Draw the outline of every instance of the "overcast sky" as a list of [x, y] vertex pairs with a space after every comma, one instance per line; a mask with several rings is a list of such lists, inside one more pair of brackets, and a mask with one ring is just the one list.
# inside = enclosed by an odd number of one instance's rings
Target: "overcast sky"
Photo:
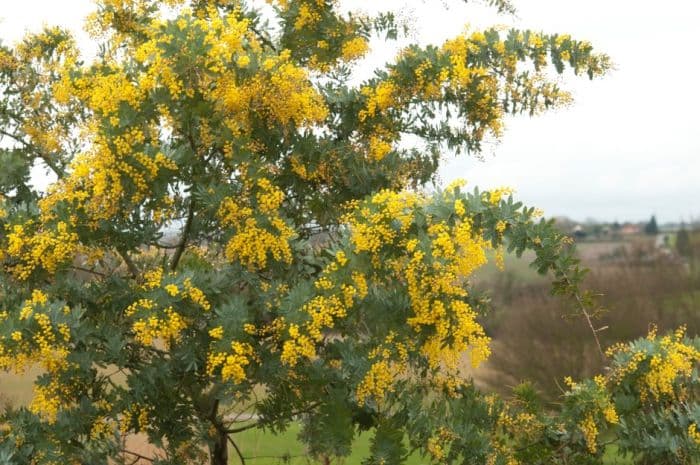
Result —
[[[609, 53], [617, 69], [604, 78], [592, 81], [567, 75], [565, 86], [573, 91], [575, 99], [573, 106], [533, 118], [519, 117], [508, 120], [506, 132], [499, 144], [488, 149], [482, 161], [469, 157], [448, 156], [440, 175], [444, 183], [456, 178], [466, 178], [470, 184], [485, 188], [506, 185], [515, 188], [519, 198], [528, 204], [542, 208], [547, 215], [566, 215], [581, 221], [590, 217], [605, 220], [644, 220], [654, 213], [661, 222], [700, 218], [700, 139], [697, 135], [700, 104], [700, 66], [697, 31], [700, 26], [700, 5], [690, 0], [516, 0], [517, 17], [497, 16], [485, 7], [461, 5], [459, 1], [425, 0], [402, 1], [388, 0], [349, 0], [348, 6], [373, 11], [377, 6], [402, 8], [404, 18], [414, 25], [416, 42], [437, 44], [463, 31], [467, 23], [474, 29], [502, 23], [549, 33], [570, 33], [575, 38], [590, 40], [598, 50]], [[93, 9], [91, 0], [0, 0], [0, 38], [12, 44], [27, 30], [36, 30], [43, 24], [57, 24], [73, 29], [86, 50], [92, 46], [82, 30], [82, 19]], [[389, 52], [381, 49], [368, 61], [378, 63], [389, 58]]]

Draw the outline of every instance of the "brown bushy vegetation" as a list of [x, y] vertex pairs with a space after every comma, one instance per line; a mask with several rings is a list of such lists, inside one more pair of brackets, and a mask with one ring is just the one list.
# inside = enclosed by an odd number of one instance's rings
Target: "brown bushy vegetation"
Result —
[[[539, 282], [525, 284], [505, 271], [495, 282], [493, 312], [487, 318], [487, 324], [494, 339], [494, 349], [487, 368], [481, 377], [481, 381], [502, 392], [524, 380], [533, 381], [547, 399], [554, 400], [559, 396], [563, 377], [583, 378], [601, 372], [603, 363], [588, 325], [584, 319], [560, 300], [551, 298], [549, 287]], [[686, 324], [689, 334], [700, 334], [700, 280], [696, 273], [689, 272], [687, 266], [670, 261], [657, 259], [652, 261], [627, 260], [610, 265], [591, 265], [592, 270], [586, 281], [587, 287], [600, 293], [600, 301], [605, 309], [594, 322], [598, 328], [606, 328], [598, 333], [604, 349], [619, 341], [632, 340], [646, 334], [654, 324], [661, 333]]]

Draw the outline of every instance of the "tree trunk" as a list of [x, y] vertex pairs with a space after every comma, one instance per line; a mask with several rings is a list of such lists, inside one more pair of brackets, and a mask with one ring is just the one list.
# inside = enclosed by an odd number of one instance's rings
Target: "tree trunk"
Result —
[[228, 465], [228, 442], [227, 444], [228, 437], [225, 432], [218, 432], [216, 439], [213, 445], [210, 449], [211, 455], [211, 465]]

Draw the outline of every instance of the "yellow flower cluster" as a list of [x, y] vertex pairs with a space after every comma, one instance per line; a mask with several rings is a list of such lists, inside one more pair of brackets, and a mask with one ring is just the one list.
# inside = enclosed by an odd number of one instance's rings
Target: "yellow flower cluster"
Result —
[[369, 154], [370, 158], [376, 161], [380, 161], [391, 151], [393, 147], [392, 142], [385, 139], [381, 137], [376, 135], [372, 135], [369, 139]]
[[219, 340], [223, 338], [224, 331], [222, 326], [217, 326], [219, 327], [212, 328], [208, 333], [211, 338]]
[[617, 412], [612, 404], [607, 405], [603, 410], [603, 414], [607, 422], [611, 424], [618, 424], [619, 422], [619, 418]]
[[128, 409], [123, 411], [120, 416], [118, 428], [121, 434], [124, 435], [132, 429], [132, 424], [135, 417], [136, 419], [136, 424], [138, 428], [138, 431], [146, 431], [149, 425], [149, 416], [147, 408], [134, 404]]
[[210, 90], [205, 90], [206, 96], [225, 117], [225, 125], [236, 135], [247, 132], [250, 128], [251, 117], [263, 118], [272, 123], [283, 125], [292, 123], [299, 127], [309, 126], [323, 121], [327, 115], [327, 109], [320, 95], [311, 84], [305, 70], [293, 64], [289, 51], [283, 51], [277, 56], [260, 57], [262, 65], [258, 73], [245, 80], [241, 80], [235, 72], [224, 72], [216, 81]]
[[[35, 386], [34, 396], [30, 404], [30, 410], [49, 423], [55, 422], [57, 414], [63, 404], [62, 397], [66, 395], [67, 387], [59, 383], [58, 376], [68, 368], [67, 358], [69, 353], [70, 330], [66, 324], [61, 323], [55, 324], [44, 307], [48, 304], [48, 296], [40, 290], [33, 290], [31, 298], [26, 301], [19, 315], [19, 320], [27, 322], [33, 321], [36, 325], [36, 329], [32, 329], [30, 338], [26, 339], [21, 335], [12, 334], [12, 338], [18, 345], [14, 348], [9, 348], [0, 343], [0, 368], [6, 370], [12, 368], [16, 371], [21, 372], [30, 365], [37, 364], [47, 373], [51, 376], [48, 384]], [[66, 307], [64, 313], [71, 311]]]
[[534, 414], [522, 411], [515, 413], [511, 412], [507, 405], [504, 410], [499, 413], [497, 425], [502, 428], [508, 433], [531, 441], [537, 437], [542, 432], [544, 425]]
[[[382, 246], [392, 244], [401, 232], [405, 232], [413, 220], [413, 208], [424, 200], [415, 194], [406, 192], [398, 193], [387, 190], [383, 190], [373, 196], [370, 202], [371, 210], [368, 206], [362, 207], [359, 218], [355, 211], [344, 217], [344, 221], [350, 225], [352, 233], [351, 238], [355, 253], [368, 252], [376, 254]], [[393, 225], [394, 220], [399, 222], [401, 228], [397, 230]]]
[[8, 51], [4, 49], [0, 49], [0, 70], [4, 71], [8, 71], [13, 69], [19, 64], [13, 55], [13, 54]]
[[592, 414], [588, 414], [585, 419], [580, 422], [578, 426], [582, 433], [588, 449], [592, 453], [596, 453], [598, 445], [597, 443], [598, 431], [597, 426], [593, 418]]
[[349, 258], [341, 251], [336, 254], [335, 260], [329, 264], [315, 283], [315, 287], [323, 294], [311, 298], [300, 310], [311, 318], [301, 328], [296, 324], [292, 324], [287, 328], [289, 339], [284, 342], [281, 357], [283, 363], [290, 366], [295, 366], [300, 358], [313, 359], [316, 355], [315, 344], [323, 340], [323, 331], [334, 327], [336, 320], [344, 318], [356, 302], [365, 298], [368, 292], [368, 285], [364, 276], [356, 272], [352, 273], [349, 282], [344, 282], [336, 277], [336, 271], [347, 265]]
[[131, 304], [127, 307], [125, 311], [125, 315], [130, 317], [140, 310], [151, 310], [155, 308], [156, 304], [153, 300], [149, 299], [140, 299], [135, 302]]
[[25, 122], [22, 126], [22, 130], [28, 137], [33, 145], [46, 154], [47, 157], [50, 157], [61, 150], [63, 142], [67, 140], [69, 136], [67, 128], [55, 125], [53, 121], [45, 115], [40, 114], [35, 117], [29, 122]]
[[234, 228], [234, 233], [226, 246], [225, 253], [228, 260], [233, 261], [237, 260], [252, 269], [265, 269], [270, 254], [274, 260], [291, 264], [292, 256], [289, 241], [295, 234], [294, 230], [282, 219], [279, 212], [284, 196], [281, 190], [265, 179], [260, 179], [257, 184], [257, 190], [256, 194], [258, 214], [267, 220], [269, 227], [265, 226], [262, 221], [258, 220], [252, 207], [244, 203], [246, 199], [236, 200], [230, 197], [224, 199], [219, 209], [218, 213], [222, 226]]
[[[485, 193], [487, 197], [489, 202], [493, 205], [498, 205], [504, 196], [510, 195], [515, 191], [511, 188], [507, 187], [499, 187], [501, 188], [494, 189]], [[505, 224], [503, 228], [505, 230]]]
[[321, 15], [310, 5], [306, 3], [302, 3], [299, 8], [296, 20], [295, 19], [294, 27], [297, 31], [308, 27], [313, 27], [321, 19]]
[[412, 342], [404, 343], [397, 339], [396, 333], [392, 331], [386, 337], [383, 344], [371, 351], [368, 355], [369, 360], [376, 360], [356, 388], [356, 398], [360, 404], [364, 404], [371, 396], [377, 403], [383, 400], [387, 392], [393, 392], [393, 384], [396, 378], [406, 373], [408, 367], [409, 347], [413, 349]]
[[[386, 80], [381, 81], [374, 87], [364, 87], [361, 92], [367, 97], [366, 107], [357, 114], [361, 122], [374, 117], [391, 108], [402, 110], [417, 98], [427, 101], [441, 99], [445, 88], [450, 89], [455, 93], [463, 93], [467, 95], [465, 104], [469, 109], [465, 116], [466, 122], [472, 129], [475, 140], [482, 140], [487, 131], [497, 137], [501, 135], [504, 115], [503, 107], [499, 103], [501, 98], [502, 86], [497, 76], [488, 69], [469, 63], [468, 59], [471, 55], [480, 53], [485, 44], [485, 36], [478, 32], [469, 37], [461, 36], [446, 42], [439, 50], [440, 55], [439, 59], [450, 64], [440, 69], [434, 69], [432, 62], [426, 61], [415, 67], [415, 82], [410, 86], [398, 86], [394, 84], [395, 77], [391, 76]], [[517, 57], [513, 55], [504, 61], [509, 65], [509, 72], [515, 72]], [[500, 41], [493, 47], [504, 52], [504, 42]], [[409, 50], [403, 53], [409, 55], [414, 52]], [[369, 129], [373, 132], [377, 127]]]
[[[320, 341], [322, 338], [322, 330], [325, 328], [333, 328], [335, 319], [340, 319], [345, 317], [347, 313], [346, 300], [335, 294], [330, 296], [316, 296], [302, 308], [302, 311], [311, 317], [311, 321], [306, 324], [306, 329], [308, 333], [314, 341]], [[352, 288], [346, 285], [341, 288], [341, 292], [349, 292], [350, 296], [352, 297]], [[350, 299], [349, 304], [352, 305], [352, 298]]]
[[172, 169], [174, 166], [172, 161], [160, 153], [149, 157], [142, 151], [148, 138], [144, 130], [132, 127], [126, 130], [120, 135], [109, 138], [101, 134], [99, 128], [93, 124], [90, 128], [91, 145], [90, 150], [75, 157], [69, 166], [69, 174], [52, 185], [49, 195], [39, 202], [43, 215], [50, 218], [54, 209], [63, 202], [74, 205], [76, 210], [84, 212], [88, 219], [88, 226], [96, 228], [101, 220], [112, 220], [124, 207], [123, 202], [140, 203], [151, 193], [151, 183], [159, 174], [162, 168]]
[[344, 43], [342, 47], [342, 58], [346, 61], [350, 61], [358, 59], [364, 57], [369, 50], [369, 44], [365, 38], [361, 37], [355, 37]]
[[[33, 336], [33, 341], [38, 347], [38, 351], [34, 356], [48, 372], [55, 373], [64, 369], [67, 367], [66, 357], [68, 356], [68, 348], [64, 345], [58, 344], [57, 338], [50, 318], [47, 314], [38, 312], [33, 315], [39, 328]], [[63, 343], [69, 342], [70, 334], [69, 329], [64, 325], [57, 331], [61, 338]]]
[[78, 249], [78, 236], [70, 230], [68, 225], [64, 222], [60, 222], [53, 228], [45, 226], [37, 230], [31, 221], [23, 225], [7, 225], [7, 245], [4, 253], [9, 257], [16, 259], [18, 263], [11, 267], [12, 273], [17, 279], [25, 280], [37, 269], [42, 269], [50, 273], [54, 273], [60, 265], [65, 264], [74, 258]]
[[289, 339], [284, 342], [282, 352], [280, 358], [282, 362], [286, 365], [293, 367], [297, 364], [300, 358], [312, 359], [316, 357], [316, 350], [313, 340], [307, 335], [300, 332], [299, 326], [295, 324], [291, 324], [288, 329]]
[[[595, 401], [588, 405], [585, 418], [579, 424], [579, 428], [582, 430], [587, 446], [592, 453], [595, 453], [597, 447], [596, 440], [598, 432], [595, 419], [600, 417], [600, 413], [607, 423], [611, 425], [619, 424], [619, 417], [608, 389], [608, 379], [601, 375], [598, 375], [593, 378], [594, 383], [576, 383], [569, 377], [564, 378], [565, 383], [570, 387], [571, 394], [577, 395], [586, 390], [592, 388], [596, 390]], [[586, 393], [585, 396], [589, 397], [591, 393]]]
[[[16, 330], [10, 335], [11, 345], [0, 340], [0, 370], [13, 370], [20, 373], [32, 365], [37, 364], [47, 373], [54, 375], [63, 371], [68, 368], [67, 358], [69, 354], [70, 330], [66, 324], [52, 322], [51, 318], [44, 307], [48, 301], [48, 297], [41, 290], [34, 290], [31, 298], [25, 302], [19, 313], [19, 321], [28, 324], [29, 331]], [[37, 327], [32, 327], [32, 322]], [[44, 391], [47, 396], [48, 391]]]
[[617, 367], [614, 373], [614, 378], [619, 384], [625, 377], [639, 375], [636, 381], [642, 401], [652, 400], [671, 399], [683, 396], [683, 389], [677, 389], [685, 380], [689, 378], [700, 360], [700, 352], [692, 346], [684, 342], [685, 332], [685, 327], [681, 327], [672, 334], [658, 338], [654, 327], [647, 336], [648, 341], [658, 344], [658, 349], [653, 354], [643, 350], [637, 350], [625, 345], [616, 345], [607, 350], [608, 355], [614, 355], [618, 353], [624, 353], [628, 356], [625, 365]]
[[180, 340], [182, 331], [187, 328], [187, 324], [180, 314], [174, 311], [171, 306], [164, 310], [164, 317], [162, 318], [153, 315], [146, 319], [138, 319], [132, 326], [135, 338], [139, 342], [145, 345], [150, 345], [154, 343], [154, 340], [158, 339], [168, 346], [172, 343]]
[[156, 269], [149, 270], [143, 273], [143, 281], [142, 289], [147, 290], [154, 289], [160, 287], [162, 282], [163, 276], [163, 272], [162, 268], [154, 268]]
[[221, 367], [221, 376], [224, 381], [231, 380], [235, 383], [240, 383], [246, 379], [245, 367], [249, 365], [254, 354], [253, 349], [249, 344], [233, 341], [231, 344], [231, 353], [219, 352], [213, 352], [209, 354], [207, 362], [207, 372], [212, 377], [217, 368]]
[[378, 401], [384, 398], [387, 392], [393, 392], [393, 383], [399, 369], [388, 360], [379, 360], [373, 364], [365, 376], [356, 389], [356, 398], [358, 403], [362, 405], [371, 397]]
[[[122, 103], [127, 104], [133, 108], [138, 108], [143, 98], [143, 89], [139, 88], [138, 84], [129, 79], [124, 69], [114, 67], [111, 73], [79, 78], [72, 83], [72, 88], [66, 89], [65, 94], [81, 99], [89, 109], [105, 117], [110, 117], [116, 115]], [[63, 94], [59, 89], [59, 95]]]
[[426, 449], [433, 459], [435, 461], [439, 462], [444, 459], [446, 455], [445, 448], [447, 443], [451, 440], [455, 438], [455, 434], [442, 426], [434, 435], [429, 438], [426, 445]]
[[[415, 194], [382, 191], [364, 204], [358, 205], [344, 218], [351, 231], [350, 239], [356, 254], [369, 253], [373, 264], [380, 269], [384, 266], [390, 274], [406, 285], [413, 313], [406, 322], [416, 333], [424, 335], [420, 352], [428, 362], [435, 375], [435, 381], [454, 390], [459, 384], [459, 366], [463, 355], [468, 352], [474, 367], [478, 365], [490, 355], [489, 339], [476, 319], [476, 314], [466, 302], [465, 282], [472, 273], [486, 262], [486, 251], [491, 245], [483, 240], [479, 231], [473, 230], [462, 202], [453, 200], [458, 221], [449, 223], [428, 217], [428, 241], [409, 236], [416, 209], [424, 205], [425, 199]], [[382, 247], [395, 245], [404, 252], [395, 258], [378, 258]], [[455, 189], [450, 189], [445, 194], [447, 201]]]
[[201, 308], [205, 311], [209, 311], [211, 309], [211, 305], [207, 298], [202, 290], [193, 285], [190, 279], [186, 278], [183, 284], [186, 292], [190, 300]]
[[688, 437], [696, 444], [700, 445], [700, 432], [698, 432], [696, 423], [691, 423], [688, 427]]
[[475, 79], [484, 78], [488, 75], [488, 71], [484, 68], [480, 67], [476, 67], [468, 63], [468, 57], [473, 54], [480, 51], [483, 34], [478, 32], [470, 37], [462, 35], [447, 41], [442, 46], [441, 51], [449, 60], [451, 65], [448, 76], [442, 75], [440, 77], [449, 79], [449, 84], [451, 88], [455, 90], [467, 88]]
[[177, 285], [173, 284], [169, 284], [165, 286], [164, 287], [164, 288], [168, 294], [172, 297], [174, 297], [178, 296], [180, 291]]
[[113, 419], [107, 418], [97, 418], [93, 424], [90, 431], [90, 438], [94, 440], [99, 439], [110, 437], [113, 433], [117, 425]]
[[45, 421], [50, 424], [55, 423], [57, 415], [61, 406], [61, 387], [56, 379], [52, 379], [48, 386], [35, 385], [33, 398], [28, 409], [33, 413], [39, 415]]
[[480, 237], [473, 235], [469, 221], [465, 219], [451, 227], [443, 223], [437, 223], [429, 226], [428, 230], [432, 240], [432, 262], [428, 261], [426, 253], [420, 249], [410, 252], [410, 259], [404, 273], [414, 315], [407, 322], [419, 333], [423, 327], [430, 327], [435, 331], [425, 344], [422, 350], [433, 368], [441, 367], [449, 373], [455, 373], [462, 354], [469, 349], [472, 365], [477, 366], [490, 355], [489, 339], [477, 321], [475, 312], [463, 300], [466, 295], [462, 282], [479, 267], [486, 263], [485, 250], [489, 247]]
[[[533, 33], [521, 34], [515, 39], [526, 47], [526, 56], [534, 63], [535, 71], [525, 75], [517, 64], [525, 59], [522, 46], [512, 47], [512, 39], [502, 38], [497, 34], [475, 32], [446, 41], [437, 51], [438, 55], [434, 62], [426, 60], [414, 66], [415, 79], [410, 83], [394, 69], [385, 80], [379, 81], [374, 87], [368, 86], [360, 90], [367, 97], [366, 106], [357, 114], [361, 122], [384, 114], [390, 108], [397, 112], [408, 110], [411, 103], [417, 100], [427, 102], [443, 100], [447, 93], [464, 97], [458, 105], [468, 108], [463, 117], [463, 123], [469, 128], [471, 140], [480, 142], [488, 135], [498, 137], [502, 134], [505, 112], [525, 108], [536, 114], [548, 106], [565, 105], [571, 101], [571, 95], [549, 80], [545, 73], [538, 70], [546, 64], [549, 47], [540, 35]], [[606, 62], [593, 57], [589, 60], [583, 59], [592, 51], [589, 43], [573, 43], [568, 36], [559, 36], [555, 42], [561, 59], [568, 62], [572, 56], [581, 56], [574, 66], [587, 66], [594, 75], [602, 73], [607, 66]], [[475, 58], [486, 54], [497, 56], [501, 66], [497, 70]], [[368, 141], [375, 130], [385, 130], [376, 120], [366, 127]], [[403, 59], [417, 58], [413, 50], [407, 48], [401, 55]], [[506, 108], [501, 104], [505, 100], [507, 104]]]
[[360, 121], [364, 121], [369, 118], [371, 118], [397, 104], [399, 91], [397, 86], [391, 81], [382, 81], [375, 87], [363, 87], [361, 90], [362, 94], [367, 97], [366, 108], [360, 111], [359, 116]]
[[275, 186], [266, 178], [262, 178], [257, 181], [257, 183], [259, 190], [256, 196], [258, 207], [261, 212], [268, 215], [276, 213], [284, 201], [284, 194], [280, 189]]
[[664, 336], [660, 341], [661, 353], [651, 357], [648, 371], [642, 378], [643, 383], [640, 395], [643, 399], [651, 395], [656, 401], [661, 398], [674, 396], [675, 392], [674, 386], [679, 378], [689, 378], [700, 359], [700, 353], [693, 347], [683, 343], [683, 338], [685, 334], [685, 328], [680, 328], [674, 335]]
[[[136, 340], [146, 345], [152, 345], [156, 340], [160, 340], [167, 346], [180, 340], [182, 331], [189, 325], [184, 317], [171, 307], [164, 308], [162, 316], [158, 316], [159, 312], [158, 305], [154, 300], [147, 298], [141, 298], [130, 304], [124, 311], [125, 316], [131, 317], [140, 312], [139, 318], [131, 325]], [[189, 278], [184, 280], [183, 289], [174, 284], [163, 285], [163, 272], [160, 268], [144, 272], [144, 281], [141, 286], [141, 290], [150, 290], [162, 287], [170, 297], [179, 297], [188, 298], [193, 303], [205, 311], [210, 310], [211, 306], [204, 294], [200, 289], [193, 285]]]

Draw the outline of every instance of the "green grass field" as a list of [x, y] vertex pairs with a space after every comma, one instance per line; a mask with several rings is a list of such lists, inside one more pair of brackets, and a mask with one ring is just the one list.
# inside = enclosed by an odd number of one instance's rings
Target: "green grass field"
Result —
[[[266, 465], [287, 464], [298, 465], [312, 463], [305, 453], [305, 447], [297, 439], [301, 426], [293, 423], [288, 430], [278, 435], [257, 430], [249, 430], [240, 434], [236, 439], [247, 462], [257, 465]], [[353, 464], [360, 463], [362, 459], [369, 455], [369, 440], [370, 436], [365, 434], [360, 436], [354, 443], [351, 457], [346, 458], [344, 463]], [[417, 465], [422, 463], [417, 456], [409, 461], [410, 465]], [[237, 458], [234, 454], [230, 462], [233, 464], [237, 463]]]
[[[256, 465], [273, 465], [284, 464], [299, 465], [318, 464], [305, 456], [304, 447], [297, 439], [300, 428], [298, 424], [293, 424], [288, 430], [278, 436], [268, 432], [250, 430], [239, 435], [237, 441], [247, 462]], [[353, 445], [352, 454], [339, 463], [349, 464], [358, 464], [369, 455], [370, 441], [371, 435], [363, 434], [356, 439]], [[619, 457], [616, 446], [612, 445], [606, 449], [605, 460], [605, 465], [630, 465], [634, 462], [630, 459]], [[407, 460], [407, 465], [428, 465], [430, 462], [419, 455], [415, 454]], [[239, 463], [235, 455], [230, 460], [231, 464]]]

